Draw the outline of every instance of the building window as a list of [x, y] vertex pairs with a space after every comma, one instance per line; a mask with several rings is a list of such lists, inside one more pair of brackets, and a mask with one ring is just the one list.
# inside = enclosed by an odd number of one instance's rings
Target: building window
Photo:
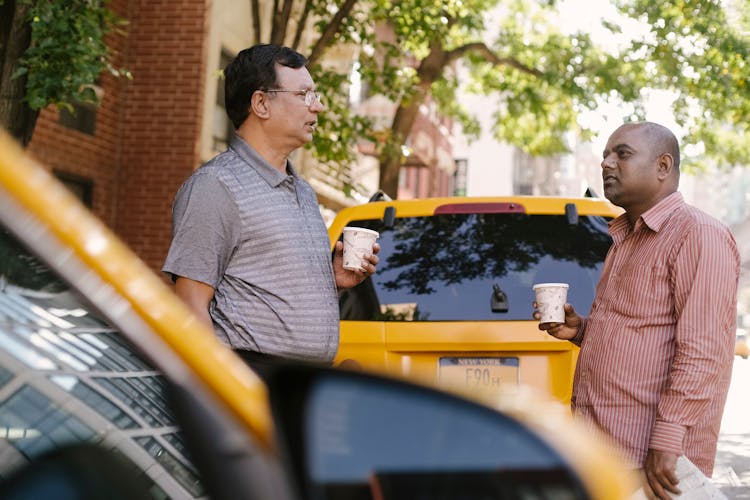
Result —
[[455, 159], [455, 165], [453, 194], [455, 196], [466, 196], [467, 188], [467, 171], [468, 161], [465, 159]]
[[89, 178], [84, 177], [57, 170], [52, 171], [56, 177], [78, 198], [89, 208], [92, 208], [94, 182]]
[[59, 123], [63, 126], [92, 136], [95, 134], [97, 109], [96, 105], [87, 103], [74, 103], [71, 110], [64, 108], [60, 108], [59, 119]]
[[[234, 127], [227, 114], [225, 108], [225, 95], [224, 80], [222, 77], [217, 84], [216, 99], [212, 119], [212, 145], [214, 152], [218, 153], [227, 149], [230, 139], [234, 133]], [[233, 56], [226, 51], [222, 50], [219, 63], [219, 69], [222, 70], [233, 60]]]

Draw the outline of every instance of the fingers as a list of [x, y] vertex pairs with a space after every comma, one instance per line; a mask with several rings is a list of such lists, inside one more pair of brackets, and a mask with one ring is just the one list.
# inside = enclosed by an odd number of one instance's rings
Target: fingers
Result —
[[379, 264], [379, 258], [375, 254], [379, 250], [379, 246], [376, 251], [375, 246], [373, 248], [373, 254], [368, 254], [364, 255], [363, 262], [362, 260], [361, 267], [369, 274], [375, 274], [377, 267], [378, 262]]
[[666, 452], [654, 450], [649, 450], [644, 470], [648, 485], [654, 494], [654, 498], [668, 500], [672, 498], [671, 494], [680, 495], [680, 490], [677, 485], [679, 481], [676, 475], [676, 465], [677, 455]]
[[[351, 271], [359, 275], [358, 278], [360, 282], [363, 281], [370, 276], [376, 273], [377, 269], [377, 265], [379, 262], [379, 258], [374, 254], [365, 254], [360, 264], [361, 270], [359, 271]], [[379, 246], [376, 250], [375, 245], [373, 248], [373, 252], [379, 251]]]
[[540, 330], [545, 331], [550, 335], [556, 338], [568, 340], [567, 336], [564, 335], [565, 323], [540, 323], [539, 328]]
[[367, 256], [366, 255], [366, 259], [374, 268], [379, 262], [379, 257], [374, 253]]
[[658, 474], [647, 470], [646, 475], [652, 495], [648, 498], [653, 498], [661, 500], [670, 500], [673, 498], [670, 494], [680, 495], [680, 491], [677, 487], [677, 482], [675, 477], [669, 478], [669, 474]]

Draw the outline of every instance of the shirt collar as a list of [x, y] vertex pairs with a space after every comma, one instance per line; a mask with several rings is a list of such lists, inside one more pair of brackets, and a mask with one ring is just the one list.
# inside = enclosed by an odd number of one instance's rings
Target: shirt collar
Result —
[[288, 174], [287, 176], [274, 167], [259, 155], [256, 150], [243, 139], [239, 135], [235, 134], [231, 141], [230, 148], [252, 168], [272, 187], [277, 187], [290, 177], [296, 178], [297, 174], [290, 161], [287, 159], [286, 170]]
[[[679, 192], [674, 192], [660, 201], [641, 215], [640, 219], [644, 225], [653, 231], [658, 232], [664, 224], [676, 210], [685, 204], [682, 194]], [[627, 215], [624, 213], [609, 223], [609, 231], [614, 240], [621, 241], [630, 230]]]
[[660, 201], [654, 206], [642, 214], [641, 218], [648, 227], [657, 233], [664, 224], [678, 208], [685, 204], [683, 197], [680, 192], [675, 192]]

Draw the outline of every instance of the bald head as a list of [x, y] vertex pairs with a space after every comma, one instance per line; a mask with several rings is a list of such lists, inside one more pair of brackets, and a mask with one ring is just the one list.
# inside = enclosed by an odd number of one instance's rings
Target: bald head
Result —
[[679, 173], [680, 157], [679, 145], [676, 137], [669, 129], [662, 125], [651, 122], [641, 122], [635, 125], [642, 127], [644, 133], [651, 138], [651, 142], [653, 147], [654, 153], [659, 154], [667, 153], [672, 156], [674, 169]]
[[623, 124], [610, 136], [603, 154], [602, 171], [605, 196], [613, 203], [625, 209], [632, 221], [636, 220], [641, 214], [678, 189], [680, 156], [678, 142], [673, 133], [664, 126], [651, 122], [637, 122]]
[[651, 150], [655, 157], [665, 154], [669, 154], [672, 157], [673, 169], [678, 177], [679, 176], [680, 152], [678, 141], [673, 132], [664, 126], [653, 122], [645, 121], [624, 124], [619, 128], [633, 128], [638, 130], [647, 141]]

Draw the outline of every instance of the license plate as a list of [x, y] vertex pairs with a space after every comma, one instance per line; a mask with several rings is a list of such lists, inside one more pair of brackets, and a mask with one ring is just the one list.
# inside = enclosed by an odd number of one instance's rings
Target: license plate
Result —
[[514, 392], [519, 384], [519, 359], [514, 357], [445, 357], [439, 359], [439, 380], [441, 385], [461, 387], [473, 390], [489, 391], [495, 393]]

